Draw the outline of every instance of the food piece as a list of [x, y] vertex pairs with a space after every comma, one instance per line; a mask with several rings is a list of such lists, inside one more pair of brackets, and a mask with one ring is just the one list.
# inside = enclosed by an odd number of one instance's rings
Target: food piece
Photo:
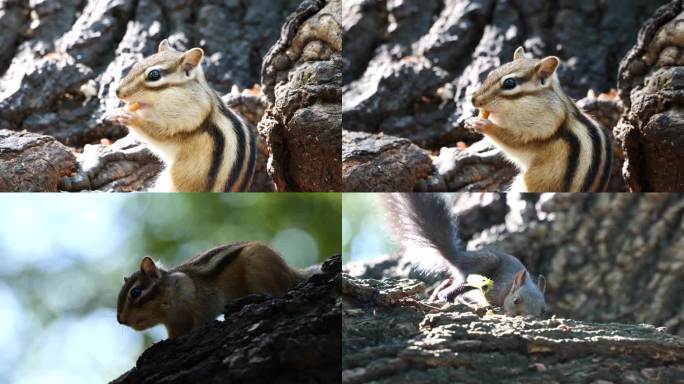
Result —
[[131, 104], [127, 108], [129, 112], [134, 112], [140, 109], [140, 104], [137, 102], [135, 102]]
[[481, 109], [480, 112], [480, 118], [484, 119], [488, 119], [490, 112]]

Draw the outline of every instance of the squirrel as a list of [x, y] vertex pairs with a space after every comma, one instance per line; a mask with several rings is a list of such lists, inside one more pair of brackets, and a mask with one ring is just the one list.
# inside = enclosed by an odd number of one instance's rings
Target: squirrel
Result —
[[214, 319], [221, 314], [228, 301], [251, 294], [266, 294], [276, 296], [282, 296], [291, 288], [314, 273], [314, 269], [300, 270], [289, 267], [277, 252], [265, 245], [257, 242], [237, 242], [216, 247], [198, 255], [178, 266], [168, 270], [147, 256], [142, 259], [139, 270], [124, 279], [124, 284], [119, 293], [117, 305], [117, 319], [119, 323], [140, 331], [161, 324], [165, 325], [169, 339], [175, 339]]
[[546, 281], [541, 274], [535, 283], [524, 265], [514, 256], [495, 250], [466, 250], [459, 237], [457, 216], [451, 212], [447, 203], [439, 194], [429, 193], [393, 193], [386, 201], [390, 221], [394, 234], [400, 243], [402, 252], [412, 260], [416, 260], [418, 267], [424, 272], [447, 272], [451, 277], [438, 287], [433, 294], [431, 300], [437, 299], [452, 302], [463, 292], [464, 283], [468, 275], [475, 274], [485, 276], [493, 281], [493, 285], [485, 294], [485, 299], [490, 305], [503, 308], [505, 313], [512, 316], [521, 315], [544, 316], [548, 311], [544, 296]]
[[245, 191], [251, 188], [256, 159], [256, 134], [232, 111], [225, 104], [207, 82], [200, 64], [204, 55], [202, 48], [193, 48], [184, 52], [175, 51], [165, 39], [158, 45], [158, 52], [136, 63], [116, 87], [116, 95], [129, 106], [115, 110], [108, 118], [128, 127], [137, 134], [164, 163], [165, 167], [156, 182], [154, 190], [162, 192], [183, 191]]
[[523, 48], [518, 47], [512, 61], [489, 73], [485, 81], [472, 97], [472, 104], [482, 112], [479, 117], [471, 117], [464, 122], [466, 128], [482, 134], [491, 140], [521, 171], [509, 190], [519, 192], [558, 192], [605, 191], [609, 180], [612, 158], [612, 139], [562, 91], [556, 71], [560, 63], [558, 57], [550, 56], [539, 60], [527, 58]]

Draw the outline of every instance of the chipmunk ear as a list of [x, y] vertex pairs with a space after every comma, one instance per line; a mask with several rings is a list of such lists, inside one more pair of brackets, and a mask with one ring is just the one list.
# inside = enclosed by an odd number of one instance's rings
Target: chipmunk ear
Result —
[[540, 274], [538, 277], [537, 284], [539, 288], [542, 293], [545, 293], [546, 283], [545, 277], [544, 276]]
[[203, 50], [200, 48], [193, 48], [183, 53], [181, 60], [181, 66], [186, 75], [189, 75], [191, 71], [199, 65], [203, 57]]
[[554, 74], [560, 62], [558, 58], [554, 56], [549, 56], [539, 61], [535, 68], [537, 73], [542, 80], [546, 79]]
[[162, 52], [171, 49], [170, 45], [167, 39], [163, 39], [158, 46], [158, 52]]
[[149, 257], [145, 256], [141, 262], [141, 272], [151, 278], [158, 278], [162, 276], [159, 269], [155, 262]]
[[513, 56], [513, 60], [517, 60], [525, 57], [525, 51], [523, 47], [521, 46], [519, 46], [515, 51]]
[[527, 270], [523, 270], [516, 273], [514, 280], [513, 287], [512, 291], [513, 290], [520, 288], [524, 284], [527, 274]]

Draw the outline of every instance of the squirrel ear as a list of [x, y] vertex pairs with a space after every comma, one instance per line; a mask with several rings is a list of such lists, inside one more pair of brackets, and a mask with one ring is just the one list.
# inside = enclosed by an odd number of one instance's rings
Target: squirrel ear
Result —
[[170, 49], [170, 45], [167, 39], [163, 39], [158, 46], [158, 52], [161, 52], [166, 51]]
[[146, 256], [142, 259], [141, 264], [141, 272], [146, 275], [152, 278], [156, 278], [160, 277], [160, 273], [158, 268], [156, 264], [150, 257]]
[[181, 60], [181, 66], [183, 70], [188, 74], [193, 69], [197, 67], [200, 63], [203, 57], [203, 50], [200, 48], [193, 48], [183, 53]]
[[545, 277], [544, 276], [540, 274], [538, 277], [537, 284], [542, 293], [545, 293], [546, 283]]
[[548, 78], [553, 75], [559, 65], [560, 61], [557, 57], [553, 56], [549, 56], [541, 60], [536, 66], [536, 71], [541, 78], [544, 79]]
[[520, 271], [515, 275], [513, 287], [516, 289], [520, 287], [524, 284], [527, 273], [527, 271], [525, 270], [521, 270], [523, 271]]
[[513, 56], [513, 60], [517, 60], [523, 58], [524, 58], [525, 52], [524, 48], [521, 46], [519, 46], [515, 51]]

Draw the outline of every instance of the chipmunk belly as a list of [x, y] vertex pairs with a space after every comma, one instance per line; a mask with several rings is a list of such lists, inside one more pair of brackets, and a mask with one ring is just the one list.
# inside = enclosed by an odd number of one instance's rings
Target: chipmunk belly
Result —
[[129, 126], [129, 134], [132, 134], [137, 140], [147, 144], [148, 148], [166, 164], [173, 162], [177, 157], [181, 147], [179, 142], [165, 140], [163, 141], [148, 135], [142, 130], [133, 126]]
[[[534, 158], [534, 153], [530, 151], [530, 149], [526, 147], [515, 146], [502, 140], [495, 135], [491, 135], [486, 133], [484, 135], [497, 147], [502, 151], [505, 157], [515, 165], [522, 173], [528, 169]], [[496, 112], [491, 112], [489, 115], [489, 120], [494, 124], [509, 132], [515, 132], [515, 129], [507, 128], [521, 123], [514, 119], [515, 118], [508, 115]]]
[[202, 133], [190, 138], [186, 138], [176, 154], [175, 157], [165, 162], [167, 168], [169, 172], [169, 177], [172, 190], [176, 190], [182, 192], [200, 192], [210, 190], [207, 186], [207, 175], [209, 172], [211, 153], [206, 149], [214, 147], [212, 141], [207, 134]]
[[520, 171], [524, 172], [528, 169], [532, 162], [535, 154], [527, 148], [515, 148], [510, 146], [499, 140], [495, 137], [490, 135], [485, 134], [486, 137], [497, 147], [502, 151], [504, 156], [516, 166]]

